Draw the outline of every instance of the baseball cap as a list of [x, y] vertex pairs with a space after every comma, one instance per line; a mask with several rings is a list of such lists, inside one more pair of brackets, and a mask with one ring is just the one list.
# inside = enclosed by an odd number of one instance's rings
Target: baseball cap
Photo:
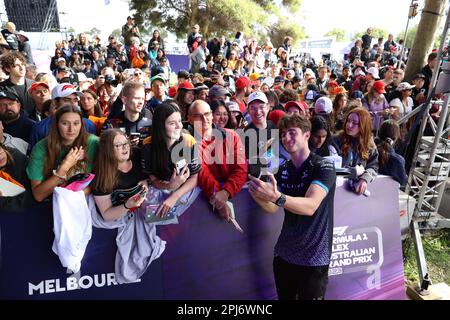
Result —
[[353, 91], [350, 96], [351, 99], [361, 99], [363, 98], [363, 94], [362, 91], [356, 90], [357, 91]]
[[231, 101], [226, 104], [230, 112], [240, 112], [241, 114], [241, 111], [238, 104], [235, 101]]
[[209, 88], [204, 84], [197, 84], [195, 87], [195, 92], [197, 92], [197, 93], [203, 90], [209, 90]]
[[182, 89], [191, 91], [194, 90], [195, 90], [195, 88], [191, 82], [187, 81], [184, 82], [178, 85], [178, 90]]
[[269, 103], [268, 102], [266, 95], [262, 92], [260, 91], [256, 91], [249, 95], [247, 104], [250, 105], [253, 101], [257, 100], [261, 101], [265, 103]]
[[291, 107], [295, 107], [299, 109], [301, 111], [305, 111], [308, 107], [308, 105], [304, 102], [294, 101], [290, 101], [286, 103], [284, 107], [286, 111], [287, 112]]
[[20, 102], [20, 100], [13, 92], [7, 91], [0, 91], [0, 99], [8, 99]]
[[161, 74], [158, 74], [154, 76], [150, 79], [151, 85], [154, 81], [158, 80], [162, 82], [163, 83], [165, 83], [165, 79], [164, 78]]
[[299, 75], [295, 75], [292, 80], [293, 83], [298, 82], [300, 82], [302, 80], [300, 76]]
[[304, 75], [308, 75], [313, 76], [315, 77], [315, 73], [311, 70], [313, 69], [307, 68], [304, 73]]
[[250, 73], [250, 77], [249, 75], [251, 81], [256, 81], [264, 77], [264, 76], [258, 73], [252, 73], [251, 75]]
[[326, 115], [331, 113], [333, 109], [332, 102], [328, 97], [320, 97], [315, 103], [315, 113], [318, 114], [322, 115]]
[[285, 80], [283, 76], [276, 76], [274, 80], [274, 84], [284, 83]]
[[19, 30], [21, 31], [16, 32], [16, 35], [20, 35], [24, 37], [26, 40], [27, 41], [29, 41], [29, 38], [28, 37], [23, 30]]
[[415, 85], [410, 84], [407, 82], [403, 82], [401, 83], [397, 86], [396, 90], [399, 91], [409, 90], [415, 87]]
[[318, 95], [317, 91], [311, 90], [309, 90], [305, 95], [305, 100], [310, 101], [314, 101], [315, 99]]
[[277, 126], [282, 117], [283, 118], [286, 114], [283, 110], [275, 109], [270, 112], [268, 116], [268, 119], [272, 122]]
[[172, 86], [170, 87], [169, 87], [168, 91], [168, 95], [170, 98], [174, 98], [177, 94], [178, 87], [176, 86]]
[[49, 89], [49, 85], [47, 83], [41, 82], [35, 82], [31, 84], [29, 88], [29, 93], [32, 94], [32, 92], [38, 88], [40, 86], [45, 87], [48, 91]]
[[338, 86], [334, 88], [334, 95], [340, 94], [343, 93], [347, 93], [349, 92], [345, 89], [346, 88], [342, 86]]
[[72, 70], [68, 67], [64, 66], [64, 67], [57, 68], [57, 72], [69, 72]]
[[422, 73], [417, 73], [413, 78], [412, 80], [421, 79], [426, 79], [426, 76]]
[[66, 59], [62, 57], [61, 57], [57, 59], [57, 62], [63, 61], [66, 62]]
[[80, 72], [78, 74], [77, 72], [78, 82], [87, 81], [88, 81], [88, 79], [84, 73]]
[[64, 98], [70, 96], [71, 94], [75, 94], [79, 96], [80, 96], [84, 95], [80, 91], [76, 90], [75, 86], [69, 83], [61, 83], [54, 87], [52, 91], [52, 99], [60, 98]]
[[238, 89], [242, 89], [248, 87], [250, 83], [250, 79], [248, 77], [242, 76], [240, 77], [239, 77], [235, 83], [235, 87]]
[[380, 94], [386, 93], [385, 88], [385, 83], [383, 81], [379, 80], [380, 81], [375, 81], [373, 84], [372, 88], [378, 92]]
[[379, 79], [380, 78], [379, 76], [379, 72], [377, 68], [376, 67], [372, 67], [368, 69], [367, 72], [367, 73], [372, 75], [375, 79]]
[[226, 95], [231, 96], [230, 92], [224, 87], [220, 85], [213, 85], [209, 90], [209, 97], [224, 96]]

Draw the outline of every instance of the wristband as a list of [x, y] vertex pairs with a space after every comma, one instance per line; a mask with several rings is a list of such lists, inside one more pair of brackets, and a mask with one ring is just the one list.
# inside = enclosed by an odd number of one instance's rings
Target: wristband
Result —
[[62, 180], [65, 181], [67, 180], [66, 176], [62, 176], [56, 173], [56, 170], [51, 171], [53, 172], [53, 175]]

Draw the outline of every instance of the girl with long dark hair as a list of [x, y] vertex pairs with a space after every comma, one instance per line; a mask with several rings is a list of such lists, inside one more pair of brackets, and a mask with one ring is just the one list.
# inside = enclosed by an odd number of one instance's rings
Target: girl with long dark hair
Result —
[[377, 147], [379, 155], [378, 157], [379, 167], [379, 173], [385, 175], [391, 176], [395, 180], [402, 186], [406, 184], [408, 177], [405, 168], [405, 161], [403, 157], [395, 152], [393, 147], [400, 136], [400, 128], [397, 122], [392, 119], [390, 119], [383, 122], [379, 129], [378, 136]]
[[182, 122], [180, 110], [175, 102], [171, 101], [166, 101], [155, 109], [153, 116], [152, 136], [144, 140], [144, 144], [142, 153], [144, 172], [149, 175], [153, 187], [158, 189], [169, 190], [170, 194], [158, 208], [157, 215], [164, 216], [175, 206], [182, 196], [194, 189], [197, 185], [197, 175], [200, 170], [201, 166], [197, 153], [196, 143], [194, 138], [188, 134], [182, 133]]
[[309, 146], [310, 150], [321, 157], [337, 155], [337, 151], [335, 147], [331, 144], [331, 133], [328, 126], [327, 120], [321, 116], [315, 115], [311, 120], [311, 135], [309, 141]]

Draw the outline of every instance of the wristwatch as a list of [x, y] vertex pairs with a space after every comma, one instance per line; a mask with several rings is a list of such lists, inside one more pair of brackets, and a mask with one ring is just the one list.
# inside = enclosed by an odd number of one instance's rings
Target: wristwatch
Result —
[[275, 204], [280, 207], [284, 207], [284, 206], [286, 202], [286, 195], [282, 193], [281, 193], [280, 197], [275, 201]]

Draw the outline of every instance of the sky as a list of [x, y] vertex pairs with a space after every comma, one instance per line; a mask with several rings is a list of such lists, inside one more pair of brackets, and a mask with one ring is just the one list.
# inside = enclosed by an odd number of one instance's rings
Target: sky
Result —
[[[297, 18], [300, 24], [304, 26], [307, 34], [312, 38], [321, 37], [329, 30], [333, 28], [343, 28], [352, 34], [366, 29], [370, 26], [384, 28], [396, 35], [405, 29], [410, 0], [341, 0], [337, 1], [327, 0], [303, 0], [301, 8]], [[60, 19], [61, 27], [73, 27], [78, 32], [90, 30], [94, 27], [103, 30], [101, 35], [104, 40], [114, 29], [119, 28], [126, 22], [126, 17], [130, 14], [127, 0], [109, 0], [109, 5], [105, 5], [106, 0], [58, 0], [58, 9], [60, 13]], [[418, 15], [411, 23], [418, 23], [419, 19]], [[419, 8], [423, 6], [424, 0], [419, 0]], [[0, 0], [2, 6], [4, 0]], [[76, 3], [81, 5], [74, 5]]]
[[[322, 36], [328, 31], [334, 28], [341, 28], [352, 34], [365, 30], [369, 27], [376, 27], [385, 29], [396, 36], [398, 33], [406, 31], [405, 30], [411, 0], [341, 0], [337, 1], [329, 0], [303, 0], [299, 13], [301, 24], [306, 28], [306, 34], [313, 38]], [[410, 26], [419, 22], [420, 18], [420, 13], [414, 19], [410, 21]], [[423, 7], [424, 0], [419, 0], [419, 8]]]

